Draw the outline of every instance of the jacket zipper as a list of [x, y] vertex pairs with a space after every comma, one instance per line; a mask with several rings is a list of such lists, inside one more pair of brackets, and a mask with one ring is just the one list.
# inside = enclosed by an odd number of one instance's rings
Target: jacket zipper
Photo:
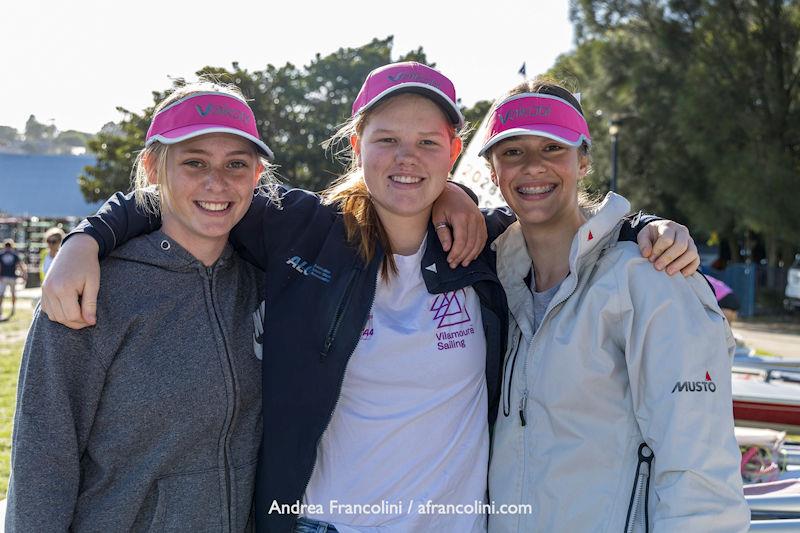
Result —
[[340, 327], [343, 317], [345, 309], [348, 305], [355, 279], [360, 269], [356, 268], [351, 273], [344, 293], [339, 303], [332, 323], [327, 334], [323, 349], [321, 353], [323, 357], [327, 356], [330, 350], [333, 341]]
[[650, 472], [654, 455], [651, 448], [648, 447], [646, 443], [642, 443], [638, 449], [638, 462], [628, 510], [626, 520], [625, 529], [625, 533], [632, 533], [636, 523], [637, 514], [642, 498], [642, 493], [644, 490], [644, 519], [645, 533], [649, 533], [649, 510], [648, 512], [649, 500]]
[[[355, 351], [360, 341], [360, 335], [347, 357], [344, 371], [342, 373], [338, 383], [336, 400], [329, 414], [325, 425], [317, 440], [315, 447], [315, 455], [311, 470], [305, 482], [301, 497], [302, 498], [305, 494], [316, 467], [316, 450], [318, 450], [320, 443], [329, 426], [336, 408], [341, 397], [341, 391], [347, 368], [347, 364]], [[337, 317], [329, 333], [329, 339], [326, 343], [326, 351], [322, 354], [327, 356], [327, 350], [332, 342], [331, 332], [334, 336], [341, 320], [340, 313], [337, 312]], [[354, 278], [359, 269], [356, 269], [351, 275], [346, 292], [342, 300], [344, 304], [345, 299], [349, 299], [350, 286], [352, 285]], [[372, 300], [370, 303], [368, 314], [374, 304], [375, 297], [377, 286], [377, 273], [373, 281], [372, 296]]]
[[[523, 362], [523, 382], [525, 386], [519, 408], [520, 423], [523, 427], [527, 425], [526, 408], [527, 410], [528, 382], [528, 363], [529, 359], [527, 352]], [[573, 295], [578, 286], [577, 277], [575, 275], [575, 283], [568, 294], [553, 305], [552, 301], [532, 338], [529, 349], [534, 349], [536, 338], [542, 329], [547, 319], [551, 316], [554, 309], [563, 303]]]
[[[522, 337], [522, 331], [520, 330], [515, 338], [513, 338], [510, 352], [508, 357], [505, 362], [505, 368], [503, 373], [504, 379], [507, 375], [507, 385], [505, 388], [505, 393], [503, 396], [503, 413], [505, 417], [509, 416], [511, 407], [511, 390], [515, 365]], [[511, 367], [509, 371], [508, 367], [509, 363], [511, 363]]]
[[231, 521], [233, 516], [231, 512], [231, 488], [232, 482], [230, 465], [228, 459], [228, 439], [230, 435], [230, 426], [233, 420], [236, 403], [236, 393], [232, 365], [228, 351], [222, 324], [219, 318], [214, 300], [213, 282], [214, 270], [212, 267], [206, 267], [208, 278], [211, 307], [219, 330], [222, 337], [222, 342], [229, 373], [231, 380], [231, 404], [232, 406], [230, 418], [228, 422], [223, 441], [223, 461], [226, 486], [226, 510], [228, 529], [229, 531], [231, 527]]
[[[573, 273], [571, 266], [570, 273], [574, 278], [574, 284], [567, 295], [562, 298], [555, 303], [551, 302], [546, 311], [538, 328], [532, 338], [530, 345], [530, 349], [534, 349], [536, 337], [543, 328], [544, 324], [553, 313], [555, 309], [571, 297], [575, 292], [579, 283], [577, 273]], [[523, 378], [525, 386], [523, 394], [523, 398], [520, 403], [520, 417], [522, 426], [526, 426], [526, 411], [528, 390], [527, 386], [528, 370], [528, 360], [527, 353], [523, 363]], [[603, 248], [598, 255], [590, 272], [588, 277], [592, 276], [598, 265], [600, 260], [606, 252], [607, 248]], [[564, 281], [570, 278], [568, 274]]]

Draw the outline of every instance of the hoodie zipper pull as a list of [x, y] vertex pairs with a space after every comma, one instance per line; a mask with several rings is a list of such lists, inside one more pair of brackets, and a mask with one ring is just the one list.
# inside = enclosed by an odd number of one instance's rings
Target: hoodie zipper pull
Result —
[[522, 427], [526, 426], [527, 422], [526, 417], [527, 397], [528, 393], [527, 388], [523, 393], [520, 401], [519, 412], [520, 419]]

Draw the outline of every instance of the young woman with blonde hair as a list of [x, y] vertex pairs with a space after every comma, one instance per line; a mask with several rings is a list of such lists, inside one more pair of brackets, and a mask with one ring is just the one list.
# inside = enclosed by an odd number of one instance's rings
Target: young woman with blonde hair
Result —
[[[254, 328], [251, 316], [259, 307], [260, 276], [256, 269], [238, 258], [227, 241], [230, 230], [247, 211], [271, 151], [259, 138], [250, 108], [237, 90], [212, 84], [192, 84], [175, 91], [158, 106], [136, 166], [140, 184], [158, 186], [161, 201], [146, 208], [161, 215], [162, 229], [121, 244], [102, 262], [102, 285], [97, 301], [99, 317], [96, 327], [76, 331], [63, 327], [37, 310], [23, 353], [16, 406], [5, 531], [242, 531], [252, 524], [252, 498], [261, 429], [260, 347], [253, 345]], [[239, 118], [214, 113], [198, 116], [197, 108], [233, 110]]]

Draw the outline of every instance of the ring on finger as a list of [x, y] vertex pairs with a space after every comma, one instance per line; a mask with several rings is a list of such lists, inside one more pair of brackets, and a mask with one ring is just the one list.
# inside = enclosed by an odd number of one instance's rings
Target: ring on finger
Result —
[[447, 226], [449, 225], [445, 222], [438, 222], [440, 223], [435, 223], [434, 226], [435, 230], [437, 231], [441, 229], [449, 227]]

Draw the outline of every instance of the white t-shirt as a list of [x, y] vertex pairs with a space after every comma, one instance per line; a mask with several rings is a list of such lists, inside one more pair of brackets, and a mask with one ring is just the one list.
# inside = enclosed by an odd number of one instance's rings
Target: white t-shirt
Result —
[[336, 408], [318, 447], [316, 463], [303, 502], [316, 510], [303, 516], [331, 523], [341, 532], [486, 531], [486, 518], [481, 509], [458, 509], [458, 504], [476, 507], [476, 503], [485, 503], [489, 441], [487, 391], [485, 376], [486, 346], [478, 298], [472, 287], [436, 296], [427, 292], [420, 267], [425, 242], [414, 256], [394, 256], [399, 272], [388, 284], [379, 279], [372, 311], [361, 338], [349, 362]]

